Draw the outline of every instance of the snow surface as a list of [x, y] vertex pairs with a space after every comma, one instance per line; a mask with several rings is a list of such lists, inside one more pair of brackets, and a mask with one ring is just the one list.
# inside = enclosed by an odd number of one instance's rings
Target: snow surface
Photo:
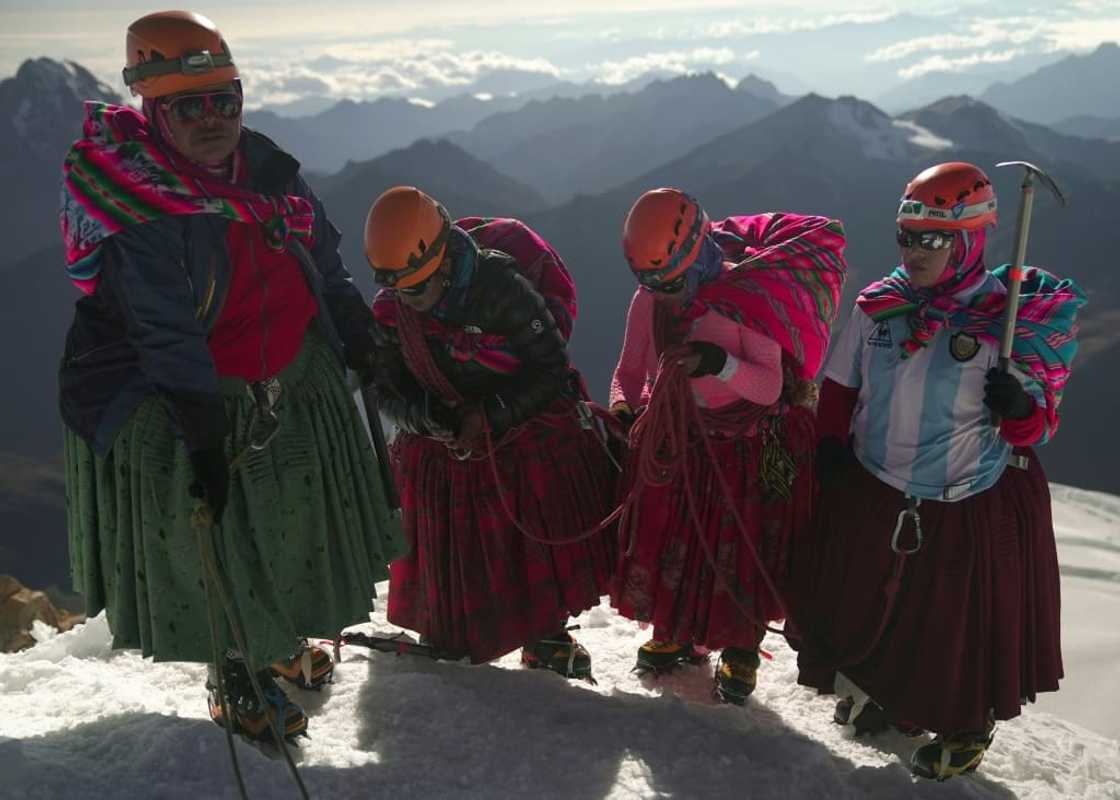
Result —
[[[482, 667], [344, 648], [334, 684], [320, 693], [291, 690], [311, 715], [310, 734], [294, 756], [314, 798], [689, 798], [1113, 798], [1120, 798], [1120, 634], [1120, 498], [1055, 485], [1055, 519], [1063, 578], [1063, 638], [1067, 675], [1062, 691], [1000, 726], [979, 774], [939, 784], [912, 779], [904, 762], [918, 741], [894, 734], [858, 739], [830, 721], [833, 702], [796, 685], [795, 656], [778, 637], [770, 636], [757, 690], [745, 708], [716, 705], [709, 696], [713, 666], [690, 667], [659, 682], [630, 673], [636, 648], [649, 634], [602, 606], [579, 617], [579, 637], [592, 651], [598, 686], [568, 682], [551, 673], [520, 669], [516, 654]], [[111, 651], [107, 622], [101, 616], [63, 635], [38, 626], [39, 645], [23, 653], [0, 656], [0, 798], [237, 798], [223, 735], [206, 717], [203, 665], [146, 662], [133, 651]], [[236, 745], [252, 798], [299, 797], [283, 763], [240, 741]], [[380, 610], [372, 616], [372, 630], [392, 631]]]

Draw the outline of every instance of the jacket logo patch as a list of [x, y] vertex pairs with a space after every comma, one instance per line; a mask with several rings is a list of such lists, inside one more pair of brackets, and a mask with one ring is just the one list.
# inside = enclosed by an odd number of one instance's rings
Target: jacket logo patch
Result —
[[980, 350], [980, 343], [976, 336], [961, 332], [953, 335], [950, 340], [950, 352], [954, 359], [960, 362], [967, 362], [974, 358]]
[[894, 342], [889, 323], [885, 322], [880, 322], [867, 340], [867, 344], [872, 347], [887, 349], [893, 347]]

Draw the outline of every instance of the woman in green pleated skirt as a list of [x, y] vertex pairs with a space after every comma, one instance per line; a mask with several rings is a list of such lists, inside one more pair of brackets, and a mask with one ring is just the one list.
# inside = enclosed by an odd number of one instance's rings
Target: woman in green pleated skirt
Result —
[[[106, 610], [115, 648], [134, 648], [158, 661], [214, 662], [208, 685], [211, 718], [252, 738], [299, 734], [308, 726], [305, 712], [275, 682], [277, 674], [305, 688], [320, 688], [332, 675], [330, 655], [307, 637], [333, 637], [344, 627], [368, 621], [376, 581], [387, 579], [387, 563], [403, 552], [399, 522], [387, 502], [379, 465], [346, 382], [346, 368], [367, 376], [374, 370], [371, 314], [338, 252], [340, 234], [299, 172], [299, 162], [266, 137], [242, 126], [243, 86], [225, 41], [212, 21], [195, 14], [171, 10], [135, 20], [126, 32], [127, 81], [141, 108], [89, 102], [81, 137], [64, 161], [61, 216], [68, 275], [81, 291], [59, 369], [60, 409], [66, 432], [68, 520], [73, 578], [91, 614]], [[196, 63], [198, 52], [223, 53], [219, 63]], [[191, 522], [202, 509], [211, 512], [212, 525]]]
[[[241, 628], [246, 631], [249, 663], [264, 666], [295, 653], [302, 637], [333, 637], [343, 627], [368, 620], [374, 583], [388, 578], [387, 562], [403, 553], [399, 520], [388, 512], [374, 452], [336, 358], [312, 330], [295, 360], [278, 375], [281, 392], [275, 407], [280, 426], [263, 450], [249, 449], [248, 436], [256, 405], [243, 380], [223, 378], [222, 392], [232, 433], [227, 439], [229, 460], [245, 453], [231, 473], [229, 500], [219, 527], [212, 529], [215, 549]], [[68, 429], [66, 437], [67, 496], [72, 570], [76, 589], [83, 594], [90, 614], [106, 609], [115, 648], [135, 648], [157, 660], [210, 662], [211, 649], [202, 566], [191, 513], [199, 503], [188, 491], [194, 479], [183, 442], [175, 436], [166, 407], [154, 397], [145, 400], [120, 431], [107, 457], [97, 457], [87, 442]], [[218, 605], [222, 649], [235, 646]]]

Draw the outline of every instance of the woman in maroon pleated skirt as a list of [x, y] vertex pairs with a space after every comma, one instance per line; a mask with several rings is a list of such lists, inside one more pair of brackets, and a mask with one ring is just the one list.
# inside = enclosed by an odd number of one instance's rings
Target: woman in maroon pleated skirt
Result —
[[705, 657], [701, 650], [720, 650], [713, 691], [720, 701], [743, 704], [756, 685], [760, 646], [768, 622], [782, 618], [792, 542], [807, 531], [814, 503], [813, 457], [815, 445], [812, 380], [827, 350], [829, 329], [845, 271], [840, 223], [825, 218], [779, 213], [732, 217], [712, 223], [695, 199], [674, 188], [645, 192], [630, 211], [624, 227], [624, 251], [640, 286], [629, 307], [625, 339], [611, 389], [611, 411], [623, 419], [642, 410], [633, 426], [623, 484], [624, 511], [620, 521], [621, 556], [611, 602], [625, 617], [652, 624], [652, 638], [638, 649], [636, 669], [656, 673]]
[[403, 526], [411, 551], [391, 565], [388, 620], [420, 633], [441, 656], [485, 662], [522, 647], [522, 662], [573, 677], [590, 677], [591, 657], [565, 630], [568, 617], [595, 606], [607, 589], [616, 553], [616, 528], [599, 524], [613, 508], [616, 472], [590, 412], [578, 373], [568, 365], [565, 336], [550, 306], [563, 315], [565, 306], [536, 287], [564, 285], [568, 277], [554, 252], [525, 226], [513, 220], [496, 220], [511, 235], [507, 242], [549, 255], [549, 273], [528, 280], [510, 254], [478, 246], [475, 229], [460, 228], [436, 201], [413, 187], [396, 187], [377, 198], [366, 222], [366, 253], [382, 288], [373, 304], [376, 363], [372, 365], [380, 407], [401, 429], [393, 445], [394, 472], [401, 491]]
[[925, 169], [907, 185], [897, 216], [901, 263], [890, 275], [864, 288], [826, 366], [818, 413], [817, 467], [822, 489], [812, 535], [801, 541], [795, 561], [795, 619], [800, 631], [799, 682], [839, 696], [834, 719], [863, 733], [895, 728], [936, 735], [911, 755], [914, 774], [941, 780], [976, 769], [992, 740], [995, 722], [1018, 716], [1021, 704], [1057, 687], [1061, 676], [1059, 578], [1047, 480], [1032, 447], [1046, 442], [1057, 428], [1057, 407], [1076, 350], [1075, 317], [1085, 298], [1076, 286], [1033, 267], [1025, 269], [1010, 362], [999, 357], [1012, 269], [984, 267], [985, 235], [996, 222], [996, 198], [989, 178], [972, 164], [952, 162]]

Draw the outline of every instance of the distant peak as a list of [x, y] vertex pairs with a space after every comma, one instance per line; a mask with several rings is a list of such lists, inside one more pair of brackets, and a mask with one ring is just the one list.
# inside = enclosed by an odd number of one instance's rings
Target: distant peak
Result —
[[650, 92], [667, 91], [672, 92], [684, 89], [693, 90], [699, 87], [712, 87], [727, 88], [726, 82], [714, 73], [710, 71], [695, 73], [688, 73], [671, 77], [659, 78], [651, 82], [644, 90]]
[[83, 99], [104, 99], [119, 102], [120, 98], [113, 89], [96, 78], [91, 72], [81, 65], [71, 60], [59, 61], [46, 57], [25, 60], [18, 69], [14, 78], [16, 84], [38, 94], [52, 94], [61, 91], [67, 91]]
[[753, 73], [750, 73], [739, 81], [736, 88], [741, 91], [744, 91], [758, 95], [768, 97], [776, 97], [781, 94], [775, 84]]
[[970, 111], [995, 112], [991, 106], [968, 95], [956, 95], [940, 98], [919, 111], [930, 111], [938, 113], [949, 114], [957, 113], [961, 111]]

